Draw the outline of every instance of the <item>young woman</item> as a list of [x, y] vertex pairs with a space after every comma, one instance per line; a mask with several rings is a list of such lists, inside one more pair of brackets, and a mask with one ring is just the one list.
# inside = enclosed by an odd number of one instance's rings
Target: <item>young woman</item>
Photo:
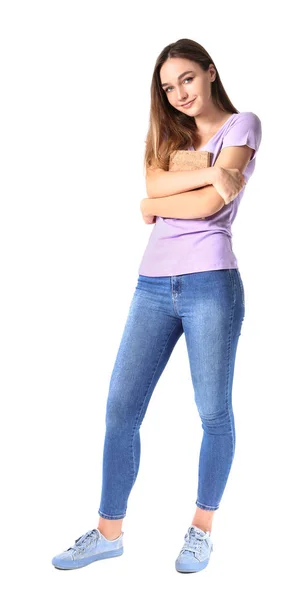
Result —
[[[102, 487], [97, 528], [90, 530], [76, 540], [74, 545], [52, 559], [52, 565], [62, 569], [79, 568], [97, 560], [118, 556], [123, 553], [122, 521], [126, 514], [128, 499], [138, 473], [140, 457], [140, 428], [154, 389], [180, 336], [184, 333], [186, 342], [196, 405], [201, 420], [203, 435], [200, 451], [196, 508], [192, 521], [185, 535], [185, 542], [176, 559], [175, 566], [179, 572], [196, 572], [206, 567], [213, 549], [211, 534], [214, 513], [219, 507], [233, 461], [235, 446], [235, 431], [232, 404], [232, 385], [237, 346], [245, 311], [244, 288], [232, 246], [231, 225], [236, 215], [247, 182], [255, 168], [255, 157], [261, 141], [261, 122], [254, 113], [237, 111], [226, 94], [213, 60], [202, 46], [190, 39], [181, 39], [163, 49], [156, 62], [151, 85], [150, 125], [146, 141], [145, 161], [148, 198], [141, 200], [141, 212], [145, 223], [154, 225], [139, 268], [139, 275], [111, 378], [106, 409], [106, 426], [103, 459]], [[189, 171], [168, 171], [170, 153], [178, 149], [194, 151], [202, 149], [212, 153], [211, 167]]]

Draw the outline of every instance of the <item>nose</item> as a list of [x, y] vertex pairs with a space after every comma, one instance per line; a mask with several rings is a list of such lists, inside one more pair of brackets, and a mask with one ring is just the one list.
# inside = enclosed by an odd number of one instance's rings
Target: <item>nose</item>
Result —
[[185, 94], [178, 94], [178, 98], [177, 103], [178, 107], [180, 105], [186, 104], [184, 103], [188, 102], [188, 96], [187, 94], [183, 95]]
[[178, 101], [181, 103], [185, 103], [185, 99], [186, 100], [188, 99], [188, 95], [184, 93], [179, 90], [178, 93]]

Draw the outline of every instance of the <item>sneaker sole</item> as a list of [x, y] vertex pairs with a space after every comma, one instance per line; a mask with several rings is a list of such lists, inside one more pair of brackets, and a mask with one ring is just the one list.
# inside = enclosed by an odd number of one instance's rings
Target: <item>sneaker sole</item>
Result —
[[57, 561], [56, 557], [52, 561], [53, 566], [58, 569], [67, 570], [81, 568], [96, 561], [114, 557], [121, 556], [124, 551], [123, 546], [122, 548], [87, 557], [73, 561], [69, 560], [65, 561]]
[[183, 565], [185, 564], [178, 565], [176, 561], [175, 566], [175, 567], [178, 572], [186, 573], [197, 572], [201, 571], [202, 570], [208, 565], [210, 559], [206, 559], [208, 560], [204, 561], [198, 565]]

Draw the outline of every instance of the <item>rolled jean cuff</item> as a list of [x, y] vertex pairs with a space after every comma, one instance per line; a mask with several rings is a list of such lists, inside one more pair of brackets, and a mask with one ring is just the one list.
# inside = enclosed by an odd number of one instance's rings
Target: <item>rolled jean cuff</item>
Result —
[[197, 500], [195, 504], [198, 506], [196, 507], [198, 507], [205, 510], [213, 511], [218, 509], [220, 507], [218, 506], [214, 507], [212, 506], [202, 504], [198, 501]]
[[98, 509], [98, 514], [103, 518], [113, 520], [119, 519], [123, 519], [126, 515], [126, 513], [125, 513], [121, 515], [114, 515], [112, 516], [104, 513], [99, 510]]

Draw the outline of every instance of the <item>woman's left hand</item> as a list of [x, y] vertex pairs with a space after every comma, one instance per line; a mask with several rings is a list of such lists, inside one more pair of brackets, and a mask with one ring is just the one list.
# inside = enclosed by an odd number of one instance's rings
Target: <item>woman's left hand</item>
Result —
[[143, 198], [140, 203], [140, 207], [143, 219], [146, 224], [152, 224], [156, 222], [156, 216], [154, 215], [149, 214], [149, 213], [147, 210], [147, 202], [148, 198]]

